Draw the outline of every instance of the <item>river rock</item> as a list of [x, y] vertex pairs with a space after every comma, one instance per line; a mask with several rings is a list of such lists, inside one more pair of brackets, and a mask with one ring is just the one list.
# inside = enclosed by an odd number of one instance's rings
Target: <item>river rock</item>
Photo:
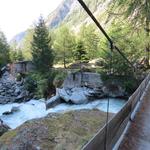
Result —
[[89, 92], [87, 88], [73, 88], [72, 91], [72, 95], [70, 97], [71, 102], [75, 104], [83, 104], [88, 102], [88, 98]]
[[11, 115], [13, 113], [10, 111], [5, 111], [7, 112], [3, 112], [2, 115]]
[[15, 92], [14, 91], [15, 95], [17, 95], [21, 93], [21, 92], [20, 88], [16, 87]]
[[57, 89], [58, 93], [57, 96], [58, 94], [60, 98], [67, 102], [71, 101], [70, 100], [70, 95], [69, 90], [65, 90], [64, 88], [62, 89]]
[[20, 111], [20, 108], [18, 107], [14, 107], [16, 106], [12, 107], [11, 111], [12, 113]]
[[11, 111], [2, 112], [4, 113], [1, 115], [10, 115], [21, 110], [20, 109], [19, 107], [14, 107], [16, 106], [12, 107]]
[[83, 88], [73, 88], [72, 90], [66, 89], [62, 88], [64, 89], [58, 89], [58, 94], [62, 100], [63, 99], [65, 102], [69, 102], [69, 101], [75, 104], [83, 104], [88, 102], [88, 97], [87, 97], [89, 94], [87, 89]]
[[6, 123], [5, 125], [1, 119], [0, 120], [0, 136], [1, 136], [11, 128], [6, 125]]
[[110, 83], [108, 84], [102, 88], [104, 94], [110, 97], [116, 98], [119, 97], [124, 97], [125, 95], [125, 90], [119, 85], [114, 83]]
[[[84, 104], [90, 101], [103, 98], [106, 97], [111, 97], [115, 98], [120, 97], [124, 97], [125, 93], [125, 91], [119, 84], [111, 82], [107, 83], [107, 84], [103, 82], [100, 75], [96, 73], [86, 72], [75, 72], [77, 73], [72, 73], [68, 75], [64, 81], [63, 86], [61, 89], [57, 89], [56, 96], [50, 100], [46, 103], [47, 107], [48, 108], [54, 105], [51, 104], [57, 104], [63, 101], [59, 101], [59, 99], [61, 99], [68, 103], [70, 102], [74, 104]], [[56, 100], [56, 103], [53, 102]]]
[[28, 100], [29, 96], [29, 95], [28, 91], [26, 91], [23, 84], [23, 80], [19, 82], [15, 80], [15, 79], [10, 73], [6, 71], [7, 72], [3, 73], [2, 77], [0, 79], [0, 104], [4, 104], [16, 102], [22, 102]]
[[55, 107], [56, 106], [61, 103], [61, 99], [59, 95], [56, 95], [46, 101], [46, 109]]
[[96, 95], [102, 96], [102, 90], [100, 91], [94, 90], [102, 87], [102, 81], [99, 74], [87, 72], [75, 72], [77, 73], [72, 73], [68, 75], [63, 84], [63, 88], [61, 89], [57, 89], [56, 92], [56, 96], [50, 100], [46, 102], [47, 108], [48, 108], [52, 106], [53, 103], [54, 105], [54, 99], [55, 100], [57, 101], [55, 104], [57, 104], [58, 100], [58, 99], [62, 99], [63, 100], [67, 103], [70, 102], [74, 104], [84, 104], [88, 102], [90, 100], [95, 98], [95, 94]]

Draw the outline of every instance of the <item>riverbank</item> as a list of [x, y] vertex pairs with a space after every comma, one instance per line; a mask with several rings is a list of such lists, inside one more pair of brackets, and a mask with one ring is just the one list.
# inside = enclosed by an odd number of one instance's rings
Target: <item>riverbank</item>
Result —
[[[14, 130], [10, 131], [6, 133], [1, 137], [0, 138], [0, 149], [14, 150], [33, 149], [37, 149], [41, 150], [52, 149], [59, 150], [63, 148], [66, 150], [74, 149], [78, 150], [82, 148], [95, 134], [105, 123], [106, 121], [106, 113], [96, 109], [92, 110], [81, 110], [71, 111], [66, 113], [60, 114], [52, 114], [54, 115], [49, 114], [48, 116], [41, 119], [35, 119], [27, 122], [22, 125]], [[110, 114], [109, 117], [111, 118], [113, 114]]]

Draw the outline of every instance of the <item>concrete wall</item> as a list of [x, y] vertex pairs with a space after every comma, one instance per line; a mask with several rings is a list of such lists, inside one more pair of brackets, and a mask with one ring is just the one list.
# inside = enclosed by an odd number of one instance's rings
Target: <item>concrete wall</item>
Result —
[[11, 64], [10, 65], [10, 70], [13, 75], [16, 75], [18, 73], [25, 73], [30, 72], [34, 70], [34, 66], [32, 62], [30, 61], [22, 61], [18, 62], [15, 63]]
[[68, 75], [63, 84], [64, 89], [65, 88], [69, 88], [70, 89], [75, 87], [79, 87], [86, 86], [93, 88], [100, 87], [102, 85], [102, 81], [100, 75], [96, 73], [84, 72], [75, 72], [77, 73], [72, 73]]

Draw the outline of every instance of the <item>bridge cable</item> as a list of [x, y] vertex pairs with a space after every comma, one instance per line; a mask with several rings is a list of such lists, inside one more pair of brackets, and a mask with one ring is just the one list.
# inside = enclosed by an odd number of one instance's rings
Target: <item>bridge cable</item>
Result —
[[[110, 99], [108, 96], [107, 103], [107, 113], [106, 117], [105, 130], [105, 135], [104, 146], [104, 150], [107, 150], [107, 145], [108, 135], [109, 137], [108, 132], [109, 134], [108, 129], [109, 115], [110, 100]], [[113, 74], [113, 69], [112, 71], [113, 67], [113, 53], [114, 47], [112, 43], [110, 46], [110, 51], [111, 49], [110, 53], [110, 57], [111, 61], [110, 59], [109, 71], [109, 75]]]
[[[134, 73], [136, 70], [136, 69], [133, 65], [127, 58], [121, 50], [115, 45], [114, 44], [113, 40], [111, 39], [101, 25], [90, 10], [87, 6], [83, 1], [84, 0], [78, 0], [78, 1], [81, 5], [83, 8], [91, 18], [100, 30], [104, 35], [109, 42], [111, 51], [111, 59], [109, 69], [110, 76], [111, 75], [113, 70], [112, 69], [113, 58], [112, 53], [113, 55], [113, 50], [116, 50], [122, 57], [122, 58], [126, 60], [126, 61], [130, 66], [133, 70]], [[109, 111], [110, 103], [110, 99], [108, 96], [107, 106], [107, 110], [106, 123], [105, 128], [106, 126], [105, 134], [105, 138], [104, 143], [105, 141], [104, 145], [104, 149], [107, 150], [107, 146], [108, 134], [108, 129], [109, 125], [108, 127], [109, 117]]]
[[112, 44], [113, 46], [113, 48], [117, 51], [118, 51], [119, 54], [123, 57], [133, 70], [134, 71], [135, 71], [135, 67], [133, 65], [127, 58], [121, 50], [115, 45], [114, 44], [113, 40], [112, 40], [101, 25], [90, 10], [87, 6], [83, 1], [84, 0], [78, 0], [78, 1], [81, 5], [83, 8], [91, 18], [100, 30], [104, 35], [109, 42], [111, 46]]

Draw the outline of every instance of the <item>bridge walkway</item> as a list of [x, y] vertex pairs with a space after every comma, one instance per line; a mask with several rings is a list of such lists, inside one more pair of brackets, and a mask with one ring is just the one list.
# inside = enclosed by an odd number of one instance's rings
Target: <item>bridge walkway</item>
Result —
[[149, 84], [142, 101], [136, 114], [127, 131], [119, 148], [119, 150], [150, 150], [150, 84]]

